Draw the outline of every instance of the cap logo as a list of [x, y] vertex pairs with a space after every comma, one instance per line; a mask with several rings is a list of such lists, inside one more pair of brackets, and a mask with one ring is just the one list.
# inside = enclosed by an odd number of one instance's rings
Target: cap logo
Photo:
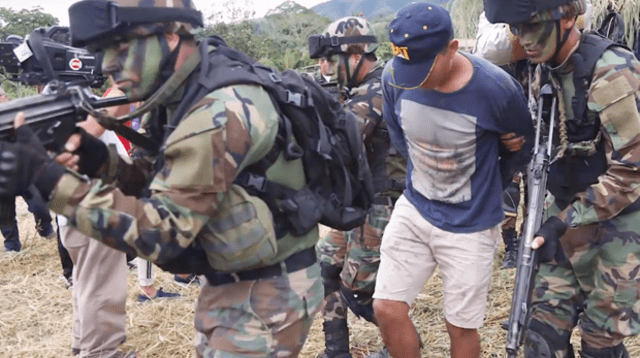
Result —
[[398, 57], [409, 61], [410, 59], [408, 52], [408, 48], [406, 47], [401, 47], [395, 46], [392, 42], [391, 46], [393, 54]]

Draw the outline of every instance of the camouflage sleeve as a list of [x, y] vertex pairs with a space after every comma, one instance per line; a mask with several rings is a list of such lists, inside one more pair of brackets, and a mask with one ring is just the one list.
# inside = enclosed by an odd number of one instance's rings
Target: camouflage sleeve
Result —
[[408, 158], [408, 151], [401, 125], [395, 111], [395, 105], [394, 90], [389, 83], [392, 79], [391, 71], [392, 71], [391, 65], [393, 61], [389, 61], [384, 70], [382, 77], [383, 111], [383, 117], [387, 126], [392, 143], [405, 158]]
[[640, 116], [638, 110], [640, 103], [640, 64], [629, 51], [619, 48], [615, 48], [606, 51], [597, 63], [593, 81], [589, 92], [588, 109], [599, 114], [607, 161], [607, 170], [599, 176], [598, 181], [584, 191], [576, 195], [572, 204], [558, 216], [571, 226], [584, 225], [610, 219], [616, 216], [640, 197]]
[[352, 97], [344, 105], [355, 114], [358, 120], [358, 124], [364, 141], [371, 136], [375, 129], [382, 123], [382, 90], [380, 82], [375, 81], [354, 90]]
[[143, 190], [148, 182], [152, 174], [153, 164], [153, 160], [147, 155], [145, 151], [138, 149], [134, 149], [131, 157], [127, 156], [120, 156], [115, 146], [108, 146], [109, 154], [109, 158], [106, 172], [102, 178], [105, 183], [112, 183], [126, 195], [130, 195], [138, 197], [141, 196]]
[[267, 93], [259, 86], [242, 85], [222, 88], [212, 93], [199, 102], [199, 106], [185, 117], [167, 140], [164, 153], [165, 161], [163, 167], [155, 176], [151, 185], [152, 197], [137, 199], [132, 196], [127, 196], [114, 186], [105, 184], [99, 180], [88, 182], [66, 173], [57, 185], [49, 206], [56, 212], [69, 218], [69, 223], [85, 234], [121, 251], [133, 250], [141, 257], [154, 262], [163, 263], [173, 258], [192, 243], [209, 218], [225, 214], [218, 211], [218, 203], [224, 201], [237, 173], [246, 166], [259, 160], [273, 145], [277, 133], [278, 115]]

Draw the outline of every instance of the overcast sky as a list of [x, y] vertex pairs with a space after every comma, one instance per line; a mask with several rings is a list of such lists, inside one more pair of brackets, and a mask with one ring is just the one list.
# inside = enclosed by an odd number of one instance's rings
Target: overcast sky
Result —
[[[78, 0], [0, 0], [0, 7], [7, 7], [15, 10], [26, 9], [31, 9], [36, 6], [40, 6], [46, 12], [58, 18], [61, 26], [68, 26], [69, 22], [68, 17], [68, 7]], [[286, 0], [253, 0], [254, 8], [256, 12], [256, 17], [263, 17], [267, 11], [277, 6]], [[198, 10], [202, 10], [205, 17], [211, 13], [210, 9], [217, 3], [222, 4], [226, 0], [193, 0]], [[294, 0], [298, 3], [309, 8], [317, 4], [324, 2], [329, 0]], [[240, 3], [245, 3], [241, 0]]]

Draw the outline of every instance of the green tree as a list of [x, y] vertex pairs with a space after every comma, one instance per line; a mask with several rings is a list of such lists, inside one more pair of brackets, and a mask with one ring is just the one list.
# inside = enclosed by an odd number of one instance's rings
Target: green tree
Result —
[[253, 0], [219, 0], [211, 3], [209, 7], [211, 9], [209, 12], [210, 14], [207, 18], [211, 23], [216, 24], [224, 22], [227, 23], [231, 23], [251, 19], [255, 17], [255, 10], [253, 10]]
[[306, 8], [292, 1], [287, 1], [268, 12], [266, 17], [259, 23], [258, 28], [259, 34], [264, 36], [269, 39], [268, 46], [265, 50], [265, 56], [273, 61], [276, 67], [282, 70], [284, 69], [297, 68], [314, 64], [315, 60], [309, 59], [307, 39], [309, 35], [321, 33], [331, 21], [328, 18], [318, 15], [312, 10]]
[[36, 28], [53, 26], [58, 24], [59, 20], [50, 14], [43, 12], [41, 7], [36, 7], [30, 10], [24, 9], [17, 11], [4, 7], [0, 7], [0, 41], [4, 41], [8, 35], [14, 34], [23, 37], [32, 33]]
[[257, 35], [254, 22], [247, 20], [235, 23], [228, 23], [220, 22], [210, 26], [208, 26], [197, 35], [202, 38], [213, 35], [217, 35], [224, 39], [229, 46], [245, 53], [255, 59], [262, 57], [264, 55], [262, 52], [263, 45], [259, 36]]

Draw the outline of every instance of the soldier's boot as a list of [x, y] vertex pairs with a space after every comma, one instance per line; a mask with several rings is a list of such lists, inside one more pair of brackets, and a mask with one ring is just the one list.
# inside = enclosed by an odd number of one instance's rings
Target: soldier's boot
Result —
[[510, 228], [506, 229], [504, 227], [502, 233], [505, 244], [505, 254], [504, 259], [502, 264], [502, 268], [507, 269], [516, 267], [517, 263], [518, 249], [518, 239], [514, 228]]
[[582, 348], [580, 354], [581, 358], [629, 358], [629, 354], [624, 345], [621, 343], [614, 347], [607, 348], [601, 349], [595, 349], [588, 346], [586, 344], [583, 340], [582, 343]]
[[322, 358], [351, 358], [349, 351], [349, 333], [347, 323], [347, 306], [339, 291], [340, 287], [340, 275], [342, 267], [331, 265], [327, 263], [321, 262], [321, 273], [323, 281], [325, 299], [325, 303], [322, 314], [324, 319], [323, 326], [323, 330], [325, 334], [325, 351]]
[[325, 351], [322, 358], [350, 358], [352, 357], [349, 351], [349, 331], [346, 319], [334, 319], [332, 320], [323, 322], [323, 329], [325, 336]]

